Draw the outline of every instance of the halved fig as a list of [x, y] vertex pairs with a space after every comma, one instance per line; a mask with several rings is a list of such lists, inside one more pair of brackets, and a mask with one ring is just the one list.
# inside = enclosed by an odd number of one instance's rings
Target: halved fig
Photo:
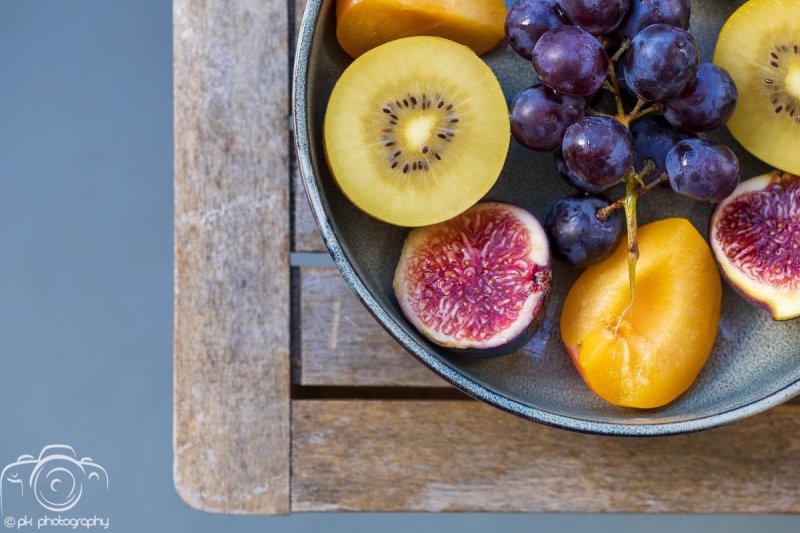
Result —
[[489, 357], [511, 353], [525, 345], [543, 318], [552, 285], [549, 247], [546, 235], [540, 223], [532, 214], [517, 206], [494, 202], [484, 202], [447, 221], [413, 230], [406, 239], [395, 274], [393, 287], [401, 308], [408, 320], [434, 343], [463, 354]]
[[774, 172], [741, 182], [730, 197], [717, 204], [711, 218], [709, 236], [711, 247], [722, 272], [735, 290], [752, 303], [770, 312], [774, 320], [786, 320], [800, 316], [800, 177], [786, 173]]

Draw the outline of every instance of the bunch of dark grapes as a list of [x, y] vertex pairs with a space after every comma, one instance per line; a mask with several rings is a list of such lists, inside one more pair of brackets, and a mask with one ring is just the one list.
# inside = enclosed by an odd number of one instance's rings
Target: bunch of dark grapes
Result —
[[[699, 201], [718, 202], [732, 193], [739, 181], [738, 160], [729, 148], [696, 136], [724, 124], [733, 113], [737, 100], [737, 90], [728, 72], [710, 63], [700, 63], [697, 45], [687, 30], [690, 16], [690, 0], [518, 0], [508, 11], [505, 26], [509, 44], [522, 56], [531, 60], [538, 82], [516, 95], [510, 107], [512, 134], [521, 145], [536, 151], [553, 151], [558, 173], [579, 192], [554, 204], [546, 223], [554, 254], [576, 266], [586, 266], [609, 256], [620, 239], [626, 225], [618, 209], [623, 207], [627, 221], [629, 260], [632, 278], [638, 251], [636, 240], [636, 198], [666, 180], [675, 192]], [[600, 194], [620, 182], [625, 184], [625, 197], [614, 203]], [[592, 107], [604, 92], [611, 95], [614, 102], [606, 113]]]

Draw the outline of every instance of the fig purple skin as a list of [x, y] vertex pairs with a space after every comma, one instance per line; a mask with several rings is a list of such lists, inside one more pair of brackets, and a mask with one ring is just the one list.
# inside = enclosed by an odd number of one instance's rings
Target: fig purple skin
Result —
[[494, 202], [480, 203], [453, 219], [437, 224], [412, 230], [405, 242], [395, 274], [393, 288], [401, 309], [408, 320], [432, 342], [450, 351], [464, 355], [490, 357], [508, 354], [520, 349], [528, 342], [543, 319], [552, 284], [549, 247], [544, 230], [534, 216], [518, 206]]
[[747, 300], [770, 313], [774, 320], [786, 320], [800, 316], [800, 249], [797, 245], [800, 240], [800, 177], [775, 172], [741, 182], [733, 193], [714, 208], [709, 227], [709, 242], [722, 274], [736, 291]]

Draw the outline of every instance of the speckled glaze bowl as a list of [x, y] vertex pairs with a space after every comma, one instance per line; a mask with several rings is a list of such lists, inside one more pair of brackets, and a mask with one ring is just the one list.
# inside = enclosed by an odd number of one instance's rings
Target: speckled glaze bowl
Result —
[[[713, 352], [692, 388], [664, 408], [645, 410], [616, 407], [598, 398], [582, 381], [560, 340], [559, 317], [565, 295], [580, 271], [554, 261], [554, 291], [544, 322], [535, 339], [522, 350], [506, 357], [481, 360], [461, 357], [436, 349], [405, 320], [392, 291], [392, 277], [408, 229], [391, 226], [369, 217], [348, 201], [336, 186], [326, 164], [322, 137], [324, 112], [334, 84], [351, 60], [337, 44], [335, 33], [335, 2], [331, 0], [309, 0], [297, 45], [294, 79], [293, 109], [298, 160], [308, 197], [324, 240], [347, 283], [376, 318], [400, 344], [438, 375], [473, 397], [524, 418], [560, 428], [590, 433], [626, 436], [651, 436], [684, 433], [707, 429], [748, 417], [781, 403], [800, 393], [800, 320], [778, 323], [724, 286], [721, 323]], [[485, 199], [513, 202], [526, 208], [543, 221], [552, 203], [573, 191], [556, 175], [551, 154], [532, 153], [512, 141], [506, 164], [498, 182]], [[671, 216], [687, 217], [705, 237], [712, 205], [687, 200], [666, 189], [653, 191], [639, 201], [639, 224]], [[694, 0], [690, 28], [700, 48], [703, 61], [710, 61], [719, 29], [741, 2], [725, 0]], [[529, 63], [515, 54], [505, 42], [482, 57], [497, 74], [508, 100], [532, 83], [533, 71]], [[767, 172], [768, 168], [744, 151], [723, 128], [706, 136], [729, 145], [739, 156], [743, 179]], [[619, 188], [609, 195], [615, 198], [624, 194]]]

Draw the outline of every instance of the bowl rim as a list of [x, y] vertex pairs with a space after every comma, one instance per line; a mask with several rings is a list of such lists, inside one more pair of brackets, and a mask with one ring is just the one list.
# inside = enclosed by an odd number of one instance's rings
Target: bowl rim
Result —
[[768, 395], [737, 407], [711, 415], [670, 422], [641, 423], [649, 411], [644, 410], [634, 423], [605, 422], [565, 416], [529, 406], [495, 391], [465, 376], [432, 354], [412, 337], [406, 326], [395, 321], [383, 308], [367, 288], [339, 241], [337, 234], [330, 221], [327, 202], [322, 198], [311, 161], [309, 143], [308, 105], [306, 88], [313, 38], [319, 13], [323, 3], [330, 0], [308, 0], [296, 44], [292, 83], [292, 113], [294, 140], [299, 170], [307, 197], [324, 243], [347, 284], [366, 308], [397, 342], [431, 370], [466, 394], [519, 417], [552, 427], [596, 435], [636, 437], [677, 435], [711, 429], [755, 415], [787, 401], [800, 393], [800, 379]]

